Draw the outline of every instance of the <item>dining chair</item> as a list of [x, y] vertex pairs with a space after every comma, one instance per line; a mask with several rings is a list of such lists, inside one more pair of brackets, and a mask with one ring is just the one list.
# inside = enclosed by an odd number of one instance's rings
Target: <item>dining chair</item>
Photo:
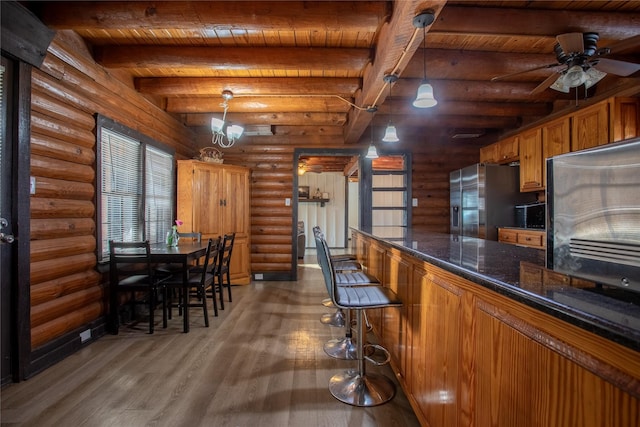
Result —
[[[215, 278], [212, 272], [212, 265], [218, 257], [219, 243], [219, 239], [208, 239], [206, 252], [203, 263], [199, 265], [190, 267], [187, 272], [187, 281], [185, 284], [183, 272], [177, 272], [163, 282], [169, 291], [177, 290], [178, 300], [177, 304], [173, 302], [173, 292], [167, 292], [168, 298], [168, 302], [166, 306], [168, 313], [168, 317], [171, 318], [171, 312], [173, 307], [178, 307], [180, 311], [187, 310], [192, 307], [200, 307], [203, 311], [205, 326], [209, 328], [209, 321], [206, 296], [207, 290], [214, 286]], [[216, 302], [214, 298], [213, 304], [215, 317], [218, 315]], [[198, 302], [191, 302], [193, 296]]]
[[[157, 304], [159, 291], [163, 291], [163, 327], [167, 326], [164, 291], [163, 283], [155, 276], [150, 259], [150, 246], [149, 241], [123, 242], [109, 240], [110, 258], [110, 327], [112, 333], [117, 334], [119, 327], [119, 310], [120, 294], [129, 293], [129, 302], [132, 308], [132, 315], [135, 311], [136, 304], [146, 304], [148, 308], [149, 322], [149, 333], [154, 334], [154, 310]], [[146, 295], [146, 300], [138, 300], [137, 296], [142, 293]]]
[[212, 288], [212, 296], [214, 300], [216, 290], [219, 292], [220, 308], [224, 309], [223, 291], [225, 286], [228, 291], [229, 302], [232, 302], [231, 284], [230, 277], [230, 265], [236, 233], [234, 231], [233, 233], [224, 235], [216, 264], [214, 273], [217, 278], [217, 285]]

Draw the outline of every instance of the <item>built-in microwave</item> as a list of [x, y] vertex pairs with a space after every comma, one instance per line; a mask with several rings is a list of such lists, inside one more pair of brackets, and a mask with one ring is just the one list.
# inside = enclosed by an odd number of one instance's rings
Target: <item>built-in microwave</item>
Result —
[[546, 203], [530, 203], [532, 204], [516, 205], [515, 209], [516, 227], [522, 228], [545, 229], [546, 223]]

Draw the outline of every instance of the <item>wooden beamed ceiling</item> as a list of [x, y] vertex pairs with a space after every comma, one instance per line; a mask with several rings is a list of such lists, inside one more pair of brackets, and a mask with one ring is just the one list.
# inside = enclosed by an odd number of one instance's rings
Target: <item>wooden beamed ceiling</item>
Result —
[[[370, 138], [367, 129], [372, 124], [378, 141], [387, 123], [392, 120], [401, 136], [422, 144], [430, 138], [450, 138], [457, 128], [484, 135], [476, 141], [480, 147], [518, 128], [570, 107], [576, 102], [575, 89], [569, 95], [548, 88], [532, 96], [531, 91], [552, 74], [562, 71], [564, 67], [543, 67], [557, 62], [554, 50], [557, 35], [572, 32], [599, 32], [598, 47], [616, 47], [607, 57], [640, 64], [640, 1], [402, 1], [295, 1], [71, 2], [26, 2], [45, 24], [57, 30], [72, 30], [86, 41], [96, 61], [119, 76], [128, 75], [138, 91], [191, 127], [207, 142], [208, 124], [212, 115], [221, 116], [221, 91], [230, 90], [236, 95], [229, 103], [228, 120], [248, 126], [269, 126], [274, 136], [245, 136], [242, 143], [281, 144], [367, 144]], [[578, 103], [620, 93], [627, 95], [640, 91], [640, 71], [625, 77], [609, 74], [585, 94], [581, 88]], [[417, 109], [411, 105], [425, 72], [440, 103], [431, 109]], [[437, 18], [426, 30], [413, 26], [413, 17], [430, 8]], [[390, 72], [400, 77], [391, 87], [383, 79]], [[494, 82], [491, 78], [513, 73], [520, 73]], [[375, 114], [364, 110], [372, 105], [378, 107]]]

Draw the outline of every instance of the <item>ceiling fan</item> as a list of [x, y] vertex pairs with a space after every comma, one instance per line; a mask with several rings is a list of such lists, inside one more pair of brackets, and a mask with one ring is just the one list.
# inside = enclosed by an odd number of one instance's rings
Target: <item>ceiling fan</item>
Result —
[[609, 73], [620, 76], [629, 76], [640, 69], [640, 64], [605, 58], [604, 56], [630, 48], [640, 43], [640, 35], [629, 38], [609, 47], [598, 48], [597, 43], [599, 39], [598, 33], [592, 32], [579, 33], [575, 32], [558, 35], [556, 38], [557, 42], [554, 48], [557, 62], [501, 76], [493, 77], [491, 81], [498, 81], [508, 77], [540, 69], [561, 67], [556, 72], [545, 79], [542, 83], [532, 90], [531, 94], [537, 94], [550, 87], [555, 90], [566, 93], [572, 88], [584, 85], [586, 89], [594, 85]]

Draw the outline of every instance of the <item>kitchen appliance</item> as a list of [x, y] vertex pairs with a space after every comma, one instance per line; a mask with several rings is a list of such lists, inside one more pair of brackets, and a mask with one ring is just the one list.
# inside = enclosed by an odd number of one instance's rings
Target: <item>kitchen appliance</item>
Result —
[[536, 196], [531, 193], [519, 193], [519, 168], [515, 166], [484, 164], [479, 163], [457, 170], [450, 173], [450, 233], [455, 234], [497, 241], [498, 237], [497, 227], [515, 227], [514, 209], [516, 205], [534, 201]]
[[640, 292], [640, 138], [558, 156], [547, 159], [547, 200], [549, 216], [547, 239], [547, 268], [600, 283]]
[[546, 204], [538, 202], [521, 205], [516, 205], [515, 208], [516, 227], [520, 228], [537, 229], [545, 229], [546, 219]]

